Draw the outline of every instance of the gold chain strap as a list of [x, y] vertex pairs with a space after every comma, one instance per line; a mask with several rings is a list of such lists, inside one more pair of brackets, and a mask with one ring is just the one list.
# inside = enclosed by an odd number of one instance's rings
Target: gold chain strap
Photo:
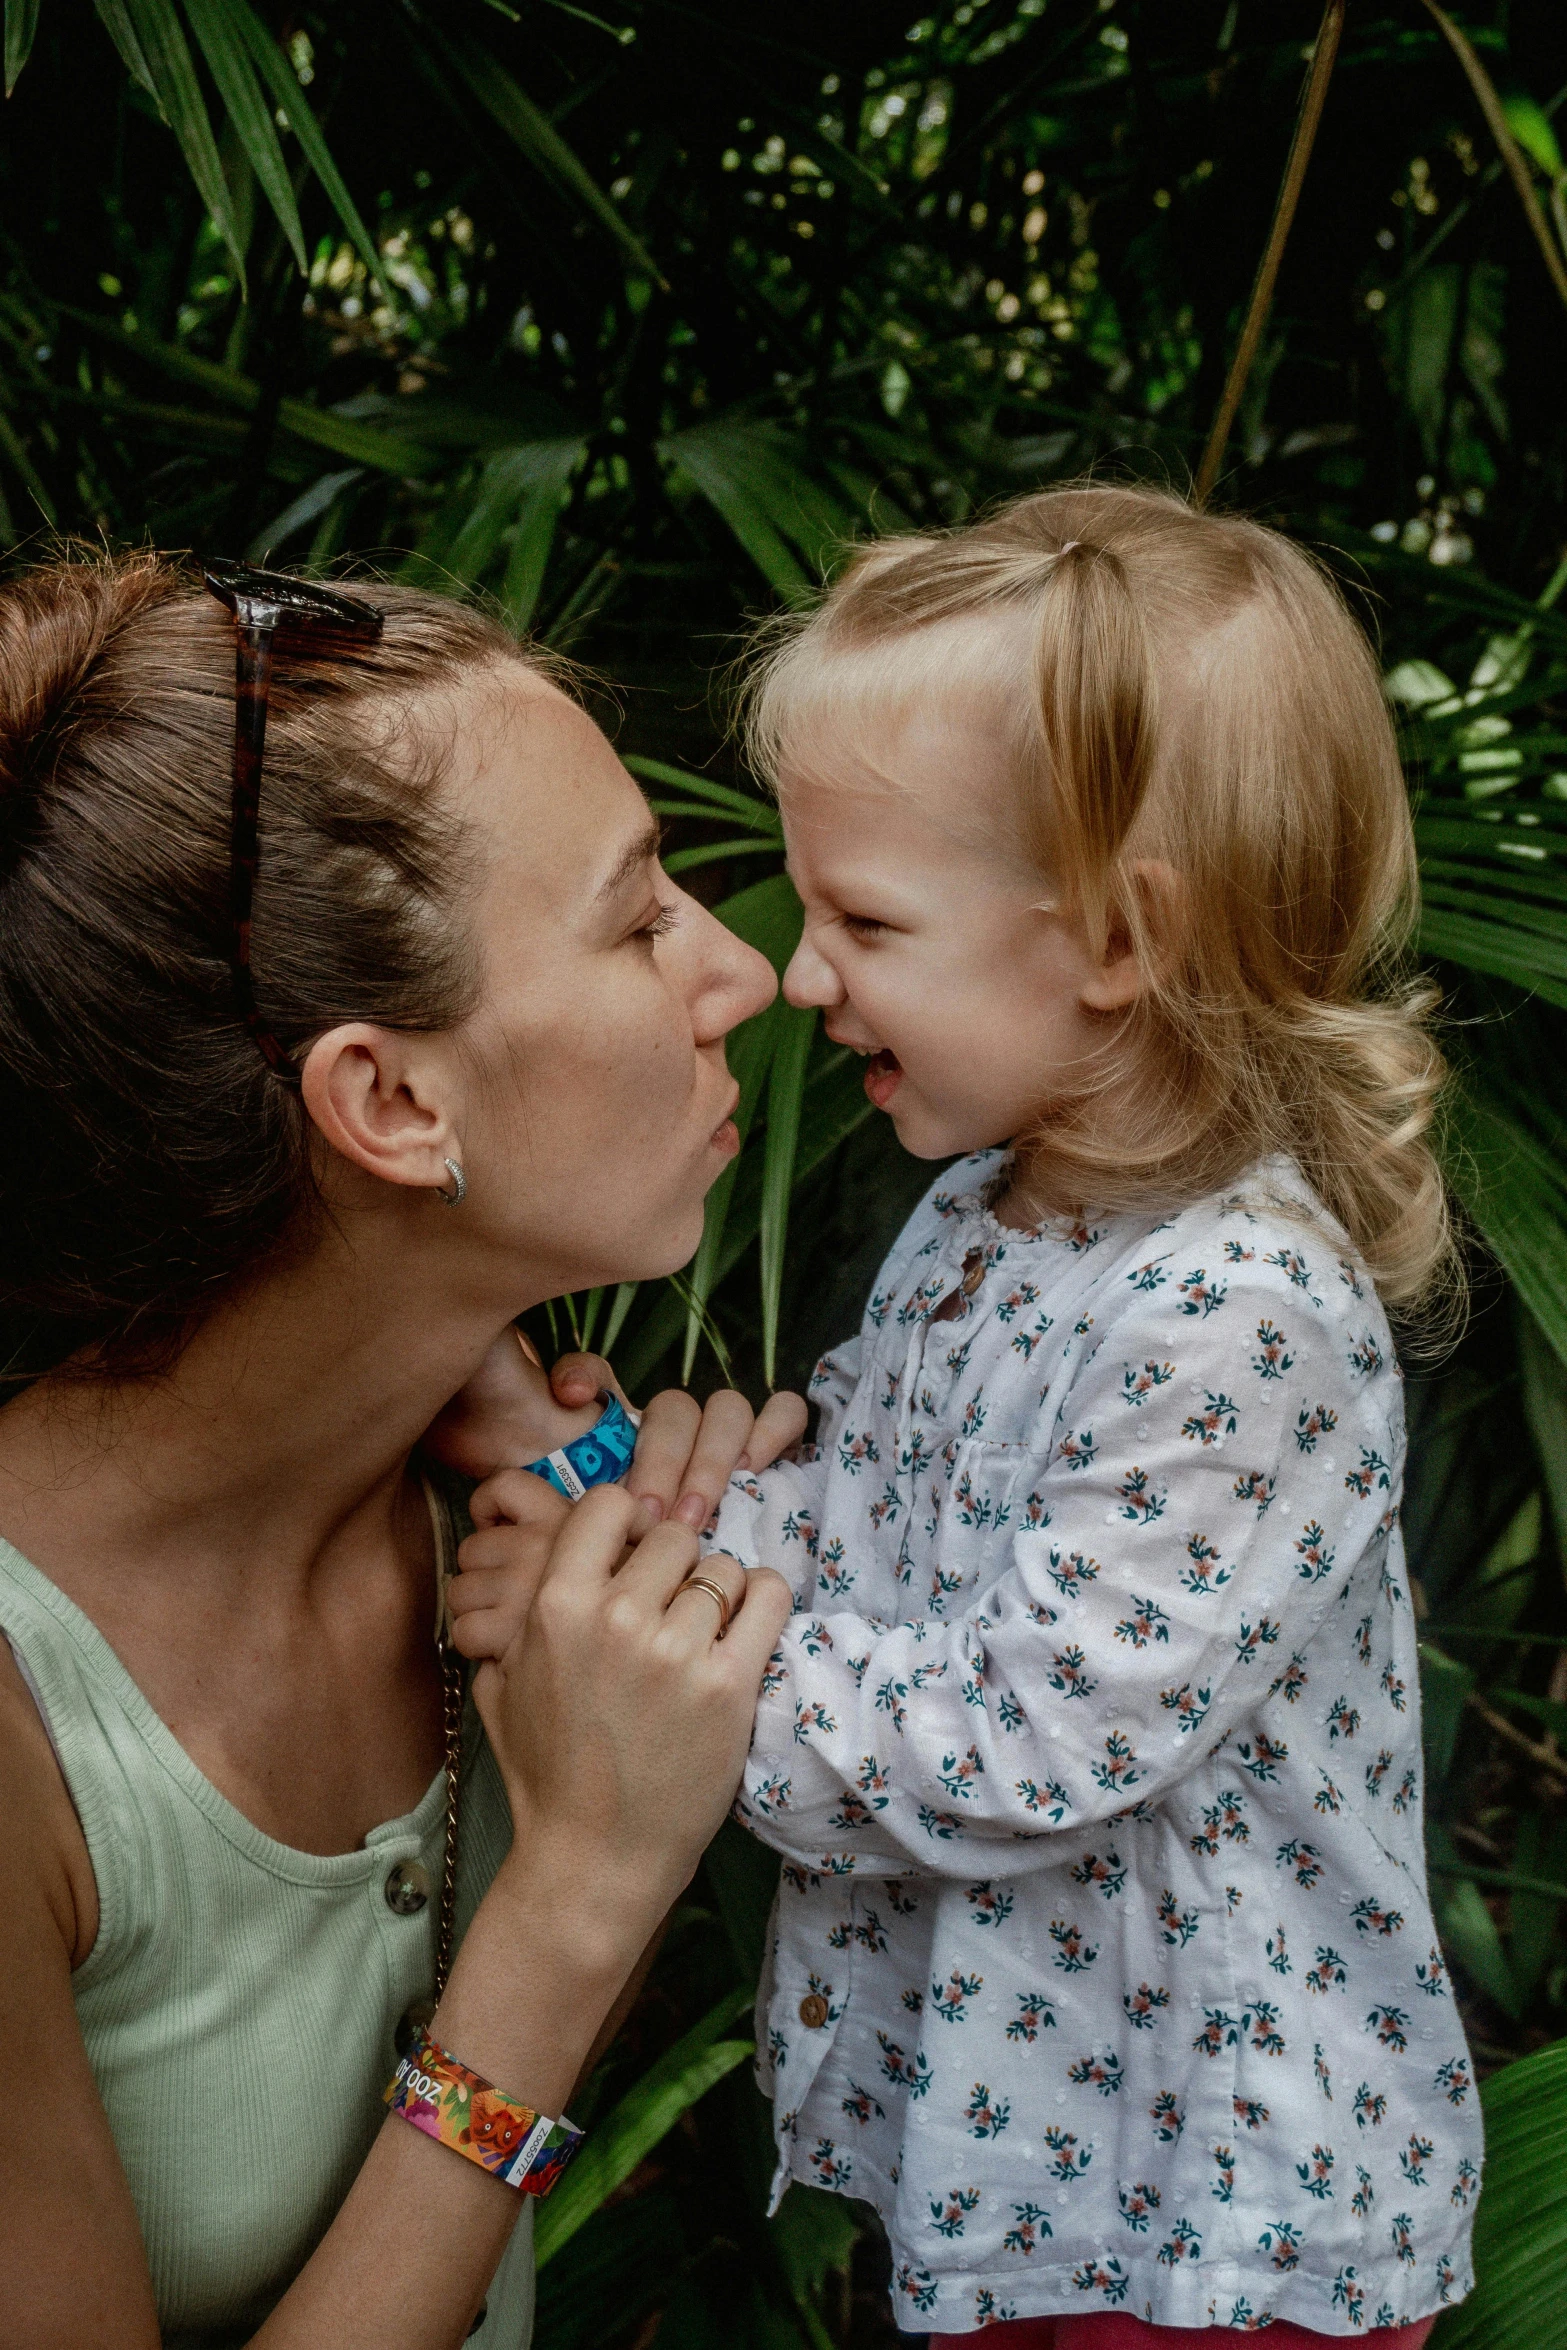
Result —
[[462, 1662], [447, 1638], [439, 1643], [443, 1686], [443, 1715], [445, 1750], [445, 1825], [434, 1990], [437, 2003], [444, 1993], [450, 1969], [455, 1924], [464, 1693]]
[[438, 2003], [447, 1985], [454, 1944], [464, 1697], [463, 1661], [452, 1645], [446, 1606], [446, 1588], [456, 1569], [456, 1547], [447, 1503], [428, 1475], [421, 1471], [421, 1481], [434, 1535], [436, 1558], [435, 1637], [442, 1679], [445, 1803], [443, 1859], [438, 1912], [437, 1946], [433, 1998]]

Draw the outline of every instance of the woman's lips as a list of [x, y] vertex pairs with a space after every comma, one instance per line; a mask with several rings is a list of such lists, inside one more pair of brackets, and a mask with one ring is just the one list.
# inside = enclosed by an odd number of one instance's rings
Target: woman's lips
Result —
[[887, 1109], [902, 1080], [904, 1073], [896, 1056], [888, 1050], [882, 1049], [873, 1054], [868, 1061], [864, 1077], [864, 1089], [872, 1104], [879, 1109]]
[[729, 1118], [723, 1121], [714, 1131], [711, 1139], [713, 1147], [726, 1157], [730, 1157], [739, 1151], [740, 1143], [738, 1129], [733, 1119]]

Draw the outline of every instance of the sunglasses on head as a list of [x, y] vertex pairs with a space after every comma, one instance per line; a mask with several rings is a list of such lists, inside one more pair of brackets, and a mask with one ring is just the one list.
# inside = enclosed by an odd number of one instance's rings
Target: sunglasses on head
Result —
[[259, 804], [274, 644], [278, 632], [326, 638], [372, 640], [383, 631], [384, 613], [367, 602], [288, 575], [220, 558], [204, 566], [204, 586], [234, 613], [236, 641], [236, 713], [230, 833], [230, 963], [235, 1012], [274, 1075], [287, 1084], [299, 1084], [299, 1070], [263, 1020], [257, 1008], [251, 962], [251, 922], [259, 854]]

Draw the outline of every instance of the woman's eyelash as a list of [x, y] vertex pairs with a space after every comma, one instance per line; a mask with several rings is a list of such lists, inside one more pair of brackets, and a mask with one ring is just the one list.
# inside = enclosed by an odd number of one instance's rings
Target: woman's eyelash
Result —
[[855, 936], [866, 937], [882, 932], [887, 926], [876, 918], [847, 914], [842, 917], [843, 927]]
[[665, 935], [674, 927], [676, 916], [674, 907], [666, 904], [660, 906], [659, 912], [653, 920], [639, 928], [633, 935], [639, 938], [655, 940]]

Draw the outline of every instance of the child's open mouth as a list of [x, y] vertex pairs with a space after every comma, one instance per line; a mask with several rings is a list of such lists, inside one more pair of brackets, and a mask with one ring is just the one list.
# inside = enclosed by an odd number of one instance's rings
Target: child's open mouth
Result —
[[864, 1077], [864, 1088], [869, 1099], [877, 1109], [886, 1109], [901, 1082], [904, 1073], [896, 1056], [890, 1050], [880, 1049], [869, 1057]]

